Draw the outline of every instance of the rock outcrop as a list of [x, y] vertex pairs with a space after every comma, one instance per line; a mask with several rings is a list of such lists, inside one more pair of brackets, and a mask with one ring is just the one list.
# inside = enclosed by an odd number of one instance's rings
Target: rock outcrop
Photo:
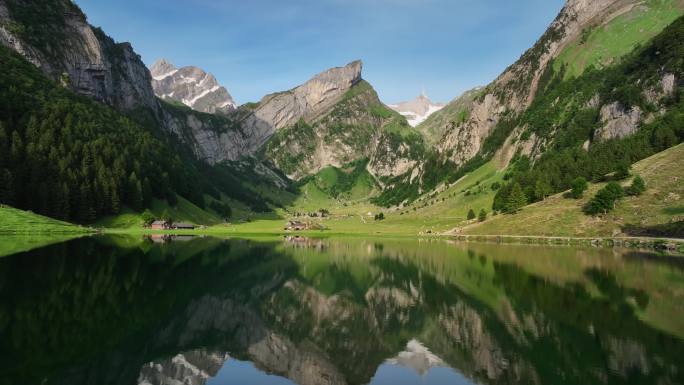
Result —
[[625, 137], [635, 133], [642, 118], [642, 112], [639, 107], [625, 108], [620, 102], [615, 102], [603, 106], [600, 111], [600, 117], [602, 126], [595, 131], [594, 136], [594, 141], [603, 141], [611, 139], [617, 139]]
[[[314, 174], [327, 166], [342, 167], [352, 162], [362, 159], [370, 159], [368, 171], [375, 176], [398, 175], [416, 165], [420, 158], [420, 151], [410, 139], [421, 136], [410, 127], [402, 116], [394, 112], [382, 103], [370, 84], [364, 81], [360, 81], [333, 100], [333, 103], [322, 109], [318, 109], [318, 113], [300, 117], [300, 121], [279, 130], [269, 142], [266, 148], [266, 155], [291, 178], [298, 179]], [[406, 135], [402, 136], [398, 131], [403, 131]]]
[[163, 100], [179, 102], [197, 111], [213, 114], [217, 113], [226, 114], [235, 110], [237, 105], [225, 87], [221, 86], [213, 75], [193, 66], [178, 68], [164, 59], [160, 59], [150, 69], [152, 77], [152, 85], [156, 95]]
[[292, 125], [301, 119], [310, 120], [316, 117], [326, 109], [337, 103], [345, 93], [361, 80], [362, 66], [362, 61], [355, 61], [343, 67], [333, 68], [319, 74], [302, 85], [288, 91], [272, 94], [264, 97], [255, 109], [243, 120], [242, 125], [246, 131], [252, 132], [255, 138], [260, 138], [257, 148], [265, 143], [275, 132], [285, 127]]
[[[142, 107], [148, 108], [157, 113], [159, 109], [158, 102], [150, 86], [151, 78], [149, 72], [129, 43], [116, 43], [101, 31], [89, 25], [85, 15], [71, 1], [51, 0], [49, 4], [39, 4], [35, 2], [23, 2], [16, 0], [0, 0], [0, 44], [13, 49], [39, 68], [50, 77], [80, 94], [88, 96], [122, 110], [131, 110]], [[25, 18], [32, 13], [40, 14], [42, 8], [50, 6], [52, 10], [61, 10], [61, 14], [41, 20], [40, 32], [28, 32], [34, 29]], [[43, 39], [55, 39], [59, 44], [50, 44]]]
[[218, 353], [206, 352], [202, 350], [198, 350], [185, 353], [180, 353], [169, 359], [159, 361], [151, 362], [145, 365], [141, 369], [138, 379], [138, 385], [205, 385], [209, 379], [216, 376], [221, 368], [230, 357], [225, 353]]

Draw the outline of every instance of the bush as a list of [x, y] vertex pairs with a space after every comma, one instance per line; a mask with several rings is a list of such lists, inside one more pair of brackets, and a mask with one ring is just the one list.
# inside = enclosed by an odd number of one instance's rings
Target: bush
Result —
[[486, 220], [487, 216], [487, 212], [483, 209], [482, 208], [479, 214], [479, 222], [484, 222]]
[[476, 218], [476, 215], [473, 209], [470, 209], [467, 215], [467, 219], [470, 220], [472, 220]]
[[378, 213], [380, 214], [376, 214], [374, 218], [377, 221], [381, 221], [385, 219], [385, 217], [384, 213]]

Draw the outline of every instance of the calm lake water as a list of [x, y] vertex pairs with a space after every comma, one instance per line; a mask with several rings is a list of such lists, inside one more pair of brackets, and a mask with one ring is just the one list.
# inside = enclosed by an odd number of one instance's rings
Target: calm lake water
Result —
[[458, 243], [443, 241], [278, 239], [264, 242], [207, 238], [164, 240], [104, 237], [71, 241], [0, 258], [0, 384], [222, 384], [577, 384], [684, 384], [684, 259], [610, 250]]

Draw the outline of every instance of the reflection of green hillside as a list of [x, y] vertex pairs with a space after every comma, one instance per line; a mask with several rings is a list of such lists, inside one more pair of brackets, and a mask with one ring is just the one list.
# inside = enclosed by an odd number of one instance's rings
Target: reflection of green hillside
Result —
[[[402, 350], [415, 337], [446, 362], [474, 381], [485, 384], [682, 383], [684, 374], [673, 371], [684, 351], [680, 326], [674, 318], [681, 313], [682, 263], [633, 255], [615, 255], [611, 251], [562, 248], [460, 244], [408, 241], [324, 240], [287, 244], [201, 238], [160, 244], [138, 238], [99, 238], [78, 240], [0, 259], [0, 338], [10, 343], [0, 345], [0, 355], [9, 358], [0, 362], [0, 383], [34, 383], [45, 377], [52, 383], [132, 383], [144, 363], [196, 349], [228, 352], [234, 357], [255, 362], [259, 368], [296, 379], [315, 372], [280, 372], [274, 362], [285, 360], [284, 365], [296, 366], [304, 357], [349, 384], [369, 384], [379, 365]], [[285, 345], [287, 354], [268, 357], [268, 352]], [[26, 280], [38, 274], [40, 280]]]

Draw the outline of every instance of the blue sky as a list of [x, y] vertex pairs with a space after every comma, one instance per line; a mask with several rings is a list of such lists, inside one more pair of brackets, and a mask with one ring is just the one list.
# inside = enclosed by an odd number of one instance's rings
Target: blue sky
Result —
[[364, 61], [364, 78], [374, 86], [384, 101], [389, 103], [410, 99], [418, 95], [423, 87], [434, 101], [449, 101], [471, 87], [489, 83], [538, 39], [563, 6], [564, 0], [242, 0], [115, 0], [76, 0], [88, 16], [91, 24], [101, 27], [117, 41], [130, 41], [149, 66], [162, 56], [178, 66], [195, 65], [215, 74], [239, 103], [258, 100], [266, 94], [292, 88], [327, 68], [343, 65], [357, 58]]

